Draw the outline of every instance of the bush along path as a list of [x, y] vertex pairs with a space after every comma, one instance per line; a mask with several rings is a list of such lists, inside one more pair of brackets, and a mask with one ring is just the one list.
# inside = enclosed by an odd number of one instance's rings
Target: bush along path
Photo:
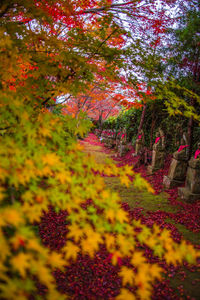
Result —
[[[103, 175], [106, 184], [110, 189], [119, 193], [122, 202], [122, 206], [129, 214], [131, 219], [139, 220], [144, 224], [151, 228], [156, 224], [160, 227], [170, 229], [172, 238], [179, 243], [183, 237], [194, 245], [196, 249], [200, 249], [200, 201], [193, 204], [188, 204], [180, 201], [177, 197], [177, 189], [164, 190], [162, 186], [162, 176], [167, 174], [169, 166], [169, 158], [165, 164], [165, 168], [157, 172], [152, 176], [148, 176], [144, 165], [134, 170], [140, 172], [144, 178], [149, 181], [156, 191], [153, 196], [141, 190], [135, 188], [134, 185], [127, 187], [122, 186], [116, 177]], [[86, 255], [79, 255], [76, 262], [67, 267], [66, 271], [55, 270], [54, 275], [59, 289], [62, 293], [72, 295], [72, 299], [78, 300], [85, 299], [113, 299], [118, 295], [122, 285], [121, 279], [118, 274], [120, 263], [120, 258], [117, 265], [112, 265], [105, 247], [101, 248], [92, 259]], [[167, 263], [159, 258], [161, 249], [157, 249], [157, 256], [153, 255], [152, 251], [138, 240], [137, 248], [142, 248], [149, 263], [158, 263], [164, 270], [164, 279], [154, 285], [154, 291], [151, 297], [153, 299], [199, 299], [200, 291], [200, 279], [199, 260], [197, 265], [189, 265], [185, 262], [180, 266], [175, 266]], [[49, 212], [44, 214], [42, 221], [39, 226], [39, 232], [43, 242], [46, 246], [53, 250], [58, 250], [62, 248], [65, 242], [67, 230], [66, 223], [66, 212], [62, 211], [57, 213], [50, 209]], [[137, 158], [130, 155], [135, 150], [131, 149], [124, 157], [118, 157], [115, 152], [106, 148], [98, 139], [94, 134], [89, 134], [89, 136], [79, 143], [83, 146], [83, 151], [89, 155], [93, 155], [98, 163], [103, 163], [109, 158], [113, 159], [117, 167], [127, 164], [133, 166]], [[39, 294], [43, 295], [45, 292], [44, 286], [38, 285]], [[129, 260], [122, 263], [129, 267]], [[123, 299], [129, 300], [127, 297]]]

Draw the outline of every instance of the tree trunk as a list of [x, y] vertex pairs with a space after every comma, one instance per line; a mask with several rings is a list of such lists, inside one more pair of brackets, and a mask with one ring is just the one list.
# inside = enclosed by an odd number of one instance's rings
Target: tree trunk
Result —
[[143, 126], [146, 112], [147, 106], [146, 102], [143, 106], [142, 115], [141, 116], [140, 123], [138, 129], [138, 135]]
[[188, 135], [188, 137], [189, 151], [188, 149], [189, 153], [189, 159], [191, 156], [192, 152], [193, 136], [193, 124], [194, 126], [193, 122], [194, 124], [193, 119], [193, 117], [190, 117], [188, 124], [188, 131], [187, 129], [188, 133], [187, 131]]
[[155, 126], [156, 121], [155, 116], [155, 111], [153, 106], [152, 119], [151, 125], [150, 140], [150, 149], [152, 149], [153, 145], [153, 134]]
[[[193, 131], [194, 121], [192, 115], [189, 120], [188, 125], [187, 131], [188, 137], [189, 151], [188, 149], [189, 154], [189, 158], [190, 158], [192, 153], [193, 137]], [[190, 105], [194, 107], [194, 99], [191, 99], [190, 104]]]
[[100, 113], [98, 121], [100, 131], [102, 131], [103, 120], [102, 119], [102, 114]]

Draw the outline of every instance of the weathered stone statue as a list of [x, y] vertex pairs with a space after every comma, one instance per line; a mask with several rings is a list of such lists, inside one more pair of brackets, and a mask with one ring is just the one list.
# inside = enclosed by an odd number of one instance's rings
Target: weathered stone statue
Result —
[[186, 175], [188, 160], [189, 159], [188, 152], [188, 141], [187, 134], [183, 133], [179, 148], [176, 152], [173, 153], [173, 158], [170, 165], [169, 171], [167, 176], [164, 176], [163, 181], [163, 185], [167, 188], [171, 188], [182, 185], [184, 183]]
[[135, 152], [133, 156], [135, 156], [139, 155], [144, 146], [144, 134], [143, 130], [141, 130], [138, 135], [136, 141]]
[[185, 187], [181, 188], [178, 188], [178, 193], [181, 198], [189, 202], [193, 202], [197, 200], [200, 200], [200, 143], [198, 143], [198, 148], [195, 153], [194, 157], [192, 157], [189, 161], [189, 166], [187, 170]]
[[120, 143], [122, 133], [120, 128], [119, 132], [117, 132], [116, 137], [116, 144], [115, 142], [116, 146], [116, 149], [117, 151]]
[[118, 148], [119, 155], [121, 156], [125, 155], [125, 154], [127, 150], [127, 144], [126, 146], [127, 142], [126, 130], [125, 127], [122, 131], [120, 138], [120, 140]]
[[156, 171], [164, 167], [165, 149], [165, 143], [164, 134], [161, 128], [160, 127], [156, 133], [156, 138], [153, 147], [152, 158], [152, 162], [150, 166], [148, 166], [147, 171], [148, 169], [148, 173], [152, 174]]

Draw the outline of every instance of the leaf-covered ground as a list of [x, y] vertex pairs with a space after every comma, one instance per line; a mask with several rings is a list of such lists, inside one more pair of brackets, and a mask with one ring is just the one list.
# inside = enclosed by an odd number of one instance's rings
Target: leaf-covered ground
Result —
[[[171, 230], [171, 235], [175, 241], [179, 241], [183, 237], [191, 242], [198, 248], [200, 248], [200, 200], [193, 204], [188, 204], [178, 199], [177, 192], [177, 188], [168, 190], [164, 190], [162, 184], [163, 175], [167, 175], [170, 162], [170, 156], [166, 161], [164, 169], [159, 171], [152, 176], [147, 175], [145, 165], [134, 170], [140, 172], [153, 186], [157, 195], [150, 195], [145, 192], [135, 189], [132, 185], [128, 188], [121, 186], [118, 179], [114, 177], [105, 177], [105, 182], [110, 189], [119, 192], [124, 209], [128, 211], [131, 217], [143, 220], [141, 221], [151, 227], [155, 222], [162, 228], [166, 228]], [[93, 260], [87, 256], [79, 256], [77, 262], [66, 268], [66, 272], [55, 271], [55, 276], [60, 290], [64, 293], [71, 294], [72, 299], [111, 299], [117, 295], [121, 287], [121, 279], [117, 276], [118, 267], [111, 264], [105, 249], [102, 248], [96, 255]], [[169, 266], [163, 261], [159, 261], [158, 257], [153, 257], [150, 249], [145, 249], [146, 257], [152, 262], [159, 262], [165, 270], [164, 280], [155, 284], [154, 293], [151, 299], [199, 299], [200, 295], [200, 273], [199, 266], [188, 266], [187, 263], [180, 267]], [[64, 245], [66, 233], [65, 212], [56, 213], [52, 210], [45, 214], [39, 227], [39, 232], [44, 244], [52, 249], [59, 249]], [[106, 158], [113, 158], [114, 162], [119, 166], [126, 164], [134, 166], [137, 159], [132, 156], [133, 148], [122, 158], [118, 157], [115, 152], [107, 149], [99, 141], [95, 135], [91, 134], [81, 143], [84, 147], [84, 151], [95, 156], [97, 162], [104, 162]], [[40, 285], [39, 290], [42, 295], [43, 291]]]

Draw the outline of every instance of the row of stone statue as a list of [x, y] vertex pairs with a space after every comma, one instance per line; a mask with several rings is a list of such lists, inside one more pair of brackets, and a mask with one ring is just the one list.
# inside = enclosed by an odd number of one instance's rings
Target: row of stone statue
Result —
[[[198, 143], [198, 147], [195, 152], [195, 154], [189, 161], [188, 141], [187, 134], [183, 132], [180, 142], [179, 147], [177, 151], [173, 153], [173, 157], [169, 168], [168, 175], [163, 177], [163, 183], [164, 187], [168, 189], [171, 188], [183, 185], [185, 182], [185, 187], [179, 187], [178, 192], [180, 197], [188, 201], [200, 200], [200, 143]], [[153, 147], [152, 156], [152, 160], [151, 165], [149, 165], [147, 169], [150, 174], [152, 174], [156, 171], [164, 167], [165, 151], [165, 137], [163, 131], [159, 128], [156, 134], [156, 138]], [[142, 130], [137, 137], [135, 150], [135, 155], [139, 155], [142, 151], [144, 144], [144, 134]]]
[[[178, 150], [173, 153], [173, 157], [169, 168], [168, 175], [163, 177], [163, 185], [167, 189], [183, 185], [185, 182], [185, 187], [179, 187], [178, 192], [180, 197], [188, 201], [200, 200], [200, 143], [199, 143], [194, 155], [189, 161], [188, 141], [187, 134], [183, 133], [177, 146], [179, 146]], [[165, 153], [166, 155], [165, 146], [165, 137], [164, 133], [160, 127], [156, 133], [155, 143], [154, 142], [151, 160], [151, 164], [147, 168], [148, 173], [151, 174], [164, 167]], [[114, 147], [116, 148], [121, 156], [127, 151], [126, 138], [126, 133], [124, 129], [119, 133], [113, 132], [110, 130], [103, 132], [101, 138], [106, 145], [111, 148]], [[146, 162], [148, 161], [147, 156], [148, 152], [144, 145], [144, 132], [141, 130], [138, 135], [136, 140], [135, 147], [135, 153], [132, 155], [143, 157], [143, 161]]]
[[95, 131], [96, 135], [98, 135], [100, 139], [105, 145], [106, 147], [111, 148], [115, 148], [115, 149], [119, 154], [119, 156], [123, 156], [129, 150], [127, 144], [127, 138], [126, 131], [127, 130], [123, 129], [120, 131], [113, 131], [108, 129], [101, 132], [97, 130]]

